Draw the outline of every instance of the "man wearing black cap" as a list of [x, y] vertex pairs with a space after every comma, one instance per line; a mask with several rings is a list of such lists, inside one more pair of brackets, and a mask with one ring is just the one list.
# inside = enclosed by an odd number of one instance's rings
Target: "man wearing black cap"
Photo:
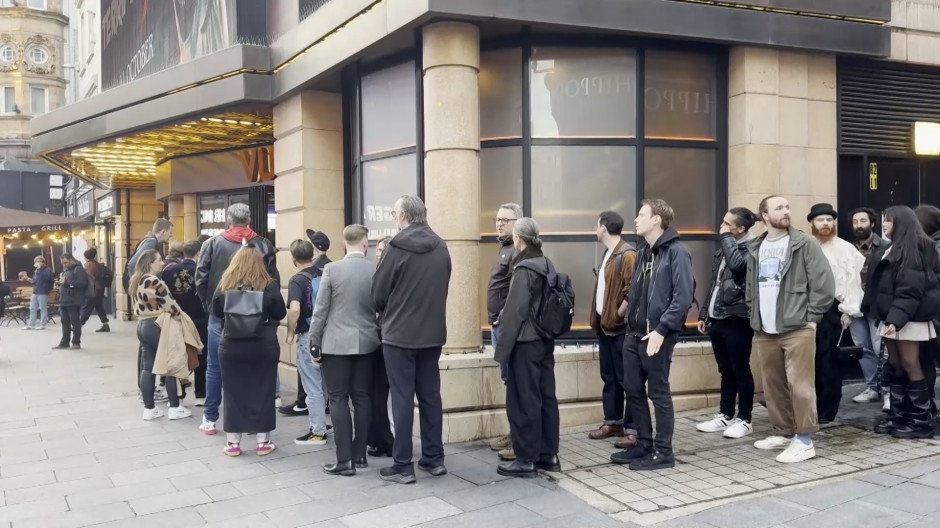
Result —
[[816, 335], [816, 378], [817, 408], [819, 423], [823, 424], [833, 421], [838, 413], [842, 389], [842, 377], [839, 359], [839, 347], [841, 338], [848, 330], [854, 319], [863, 317], [860, 309], [862, 297], [861, 274], [865, 259], [855, 246], [837, 236], [836, 221], [838, 215], [830, 203], [819, 203], [812, 206], [807, 219], [811, 224], [812, 232], [830, 265], [835, 281], [835, 300], [818, 325]]

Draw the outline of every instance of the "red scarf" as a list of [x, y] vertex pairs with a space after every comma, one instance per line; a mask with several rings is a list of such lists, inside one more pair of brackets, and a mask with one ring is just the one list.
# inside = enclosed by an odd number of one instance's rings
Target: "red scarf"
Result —
[[250, 227], [246, 226], [242, 227], [234, 226], [221, 234], [222, 237], [231, 242], [241, 244], [243, 240], [247, 242], [259, 236], [258, 234], [253, 231]]

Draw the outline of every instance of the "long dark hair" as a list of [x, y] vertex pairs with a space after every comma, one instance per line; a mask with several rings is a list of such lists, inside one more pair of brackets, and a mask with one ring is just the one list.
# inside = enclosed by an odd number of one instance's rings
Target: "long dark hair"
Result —
[[892, 222], [891, 244], [889, 260], [901, 268], [926, 270], [931, 273], [938, 263], [938, 255], [934, 243], [925, 233], [914, 211], [906, 206], [900, 205], [888, 208], [884, 213], [885, 219]]

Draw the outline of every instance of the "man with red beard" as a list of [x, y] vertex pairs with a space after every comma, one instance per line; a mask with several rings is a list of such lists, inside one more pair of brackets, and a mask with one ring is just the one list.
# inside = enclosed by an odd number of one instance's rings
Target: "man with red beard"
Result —
[[812, 206], [807, 219], [812, 225], [812, 231], [831, 267], [835, 282], [835, 300], [818, 325], [816, 336], [816, 378], [817, 408], [819, 423], [823, 424], [833, 421], [838, 413], [842, 390], [842, 377], [839, 359], [839, 348], [841, 337], [851, 325], [854, 318], [862, 317], [860, 307], [863, 296], [861, 273], [865, 259], [855, 246], [837, 236], [836, 227], [837, 213], [829, 203], [820, 203]]

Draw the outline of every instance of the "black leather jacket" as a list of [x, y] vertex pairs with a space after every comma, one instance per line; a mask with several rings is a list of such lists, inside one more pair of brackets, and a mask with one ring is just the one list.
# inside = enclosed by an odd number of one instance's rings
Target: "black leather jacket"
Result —
[[[711, 300], [717, 284], [721, 285], [715, 301], [715, 318], [720, 319], [731, 317], [748, 317], [748, 309], [745, 296], [748, 251], [747, 246], [751, 239], [750, 237], [738, 241], [730, 233], [719, 236], [720, 248], [715, 252], [710, 285], [706, 296], [703, 300], [698, 319], [707, 323], [713, 319], [710, 315]], [[718, 273], [723, 259], [726, 263], [719, 281]]]
[[[205, 242], [200, 253], [195, 276], [196, 291], [205, 308], [206, 312], [211, 313], [211, 302], [223, 274], [228, 267], [234, 254], [242, 247], [240, 243], [236, 243], [225, 239], [222, 235], [217, 235]], [[255, 246], [262, 255], [268, 275], [280, 286], [280, 278], [275, 259], [276, 249], [269, 240], [261, 236], [257, 236], [248, 242]]]

